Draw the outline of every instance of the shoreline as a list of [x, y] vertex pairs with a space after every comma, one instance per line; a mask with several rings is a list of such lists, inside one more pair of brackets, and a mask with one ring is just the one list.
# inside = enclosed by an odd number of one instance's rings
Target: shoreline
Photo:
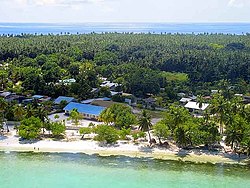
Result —
[[219, 152], [214, 153], [202, 150], [203, 151], [193, 151], [195, 150], [188, 151], [186, 150], [172, 151], [168, 149], [154, 147], [152, 148], [148, 147], [144, 142], [138, 145], [131, 143], [123, 143], [121, 142], [115, 145], [109, 146], [101, 146], [95, 141], [76, 141], [68, 142], [47, 140], [43, 140], [32, 143], [22, 144], [18, 142], [13, 143], [7, 143], [8, 139], [0, 141], [0, 151], [7, 152], [23, 152], [46, 153], [81, 153], [89, 155], [93, 155], [96, 154], [102, 156], [123, 156], [137, 158], [148, 158], [164, 160], [169, 160], [187, 162], [200, 163], [223, 164], [231, 164], [246, 165], [250, 163], [250, 159], [244, 159], [242, 158], [239, 160], [238, 156], [234, 154], [227, 154]]

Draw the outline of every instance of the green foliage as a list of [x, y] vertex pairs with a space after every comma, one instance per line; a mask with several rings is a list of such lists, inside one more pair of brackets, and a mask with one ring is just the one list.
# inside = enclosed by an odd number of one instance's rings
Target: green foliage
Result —
[[140, 131], [137, 133], [139, 139], [140, 138], [145, 138], [146, 137], [146, 133], [142, 131]]
[[116, 127], [121, 129], [122, 127], [129, 128], [134, 122], [135, 124], [135, 115], [133, 115], [131, 108], [122, 104], [114, 104], [107, 108], [100, 114], [100, 120], [108, 124], [114, 123], [114, 124]]
[[149, 111], [143, 110], [141, 115], [138, 120], [139, 128], [139, 130], [143, 131], [147, 131], [148, 133], [149, 138], [149, 142], [151, 141], [151, 137], [150, 130], [152, 126], [151, 119], [151, 117], [149, 113], [147, 112]]
[[139, 131], [132, 133], [132, 136], [134, 140], [134, 141], [140, 138], [145, 138], [146, 137], [146, 133], [142, 131]]
[[126, 140], [128, 135], [130, 135], [131, 131], [131, 130], [129, 127], [128, 129], [122, 128], [123, 129], [119, 130], [119, 135], [121, 140]]
[[93, 132], [93, 128], [91, 127], [82, 127], [79, 129], [79, 133], [82, 135], [82, 139], [83, 139], [85, 134], [91, 134]]
[[59, 119], [60, 116], [57, 114], [55, 116], [54, 114], [54, 119]]
[[23, 107], [19, 105], [15, 105], [13, 106], [14, 108], [13, 112], [14, 110], [14, 119], [18, 121], [22, 120], [25, 114], [25, 111]]
[[52, 135], [55, 137], [62, 135], [65, 133], [66, 127], [63, 123], [57, 122], [53, 122], [55, 123], [51, 123], [50, 127], [51, 129]]
[[138, 133], [132, 133], [132, 138], [133, 136], [134, 141], [138, 139], [139, 138]]
[[90, 122], [88, 126], [89, 128], [90, 126], [90, 128], [95, 126], [96, 125], [92, 122]]
[[183, 107], [180, 107], [175, 105], [171, 105], [168, 110], [165, 114], [165, 116], [163, 120], [163, 123], [166, 124], [171, 131], [173, 133], [176, 128], [177, 127], [182, 124], [186, 122], [190, 119], [190, 115], [188, 111], [188, 110]]
[[59, 108], [62, 109], [67, 105], [67, 101], [63, 100], [62, 100], [59, 105]]
[[70, 113], [69, 117], [76, 126], [79, 125], [79, 121], [84, 118], [83, 117], [77, 110], [78, 109], [73, 109]]
[[216, 50], [219, 50], [224, 48], [224, 46], [216, 43], [210, 43], [209, 46]]
[[161, 139], [166, 139], [170, 134], [170, 132], [168, 128], [164, 123], [160, 121], [161, 122], [156, 123], [153, 127], [154, 135], [157, 136], [158, 140], [159, 138], [159, 142], [161, 145]]
[[201, 137], [200, 131], [199, 129], [199, 125], [194, 119], [190, 119], [190, 120], [182, 124], [180, 124], [175, 128], [174, 133], [174, 138], [177, 144], [181, 147], [194, 146], [199, 145], [203, 143]]
[[95, 128], [95, 132], [97, 135], [94, 139], [100, 142], [105, 142], [109, 144], [114, 143], [119, 139], [118, 131], [114, 128], [110, 126], [106, 125], [98, 125], [96, 129]]
[[161, 73], [162, 77], [166, 79], [166, 82], [187, 82], [188, 80], [188, 75], [184, 73], [180, 73], [176, 72], [178, 73], [166, 72], [164, 71]]
[[22, 119], [20, 126], [19, 125], [18, 130], [19, 136], [20, 136], [25, 139], [35, 139], [39, 137], [41, 131], [42, 123], [40, 119], [35, 117], [29, 117], [31, 118], [27, 118], [23, 120]]
[[[216, 86], [219, 80], [229, 80], [233, 85], [237, 85], [236, 91], [249, 92], [249, 71], [248, 67], [250, 55], [249, 56], [250, 43], [247, 35], [202, 35], [174, 35], [126, 34], [109, 33], [101, 34], [44, 36], [26, 35], [21, 37], [3, 36], [0, 37], [0, 60], [4, 67], [0, 69], [0, 80], [1, 90], [8, 89], [15, 90], [21, 92], [32, 91], [37, 94], [42, 94], [54, 97], [62, 95], [74, 95], [78, 98], [82, 99], [92, 97], [89, 93], [92, 87], [99, 87], [98, 75], [106, 77], [110, 80], [122, 83], [122, 91], [132, 93], [138, 96], [144, 96], [148, 93], [159, 94], [160, 88], [172, 88], [167, 90], [174, 92], [169, 96], [171, 101], [176, 92], [187, 91], [200, 92], [200, 94], [204, 94], [203, 90], [208, 90]], [[57, 82], [64, 78], [74, 78], [78, 81], [71, 85], [58, 84]], [[162, 92], [161, 94], [168, 94], [168, 92]], [[246, 87], [242, 87], [245, 81]], [[15, 85], [22, 82], [22, 85]]]
[[202, 141], [205, 145], [209, 146], [209, 147], [216, 143], [219, 143], [217, 142], [221, 141], [222, 137], [219, 132], [218, 129], [218, 127], [215, 122], [211, 122], [212, 121], [208, 122], [202, 122], [200, 125], [199, 130], [200, 128], [200, 133]]
[[239, 115], [237, 113], [232, 119], [232, 120], [227, 126], [225, 134], [226, 134], [226, 138], [225, 140], [226, 144], [232, 145], [231, 146], [232, 149], [235, 145], [236, 146], [238, 147], [242, 141], [244, 136], [244, 132], [247, 126], [248, 126], [246, 120]]
[[[101, 88], [99, 94], [91, 94], [92, 88], [98, 88], [100, 84], [99, 76], [107, 77], [111, 81], [117, 82], [121, 84], [120, 90], [142, 97], [152, 93], [157, 100], [157, 106], [166, 106], [171, 102], [178, 100], [177, 93], [180, 92], [209, 95], [211, 89], [218, 89], [221, 94], [214, 95], [205, 120], [201, 122], [190, 117], [188, 111], [181, 107], [170, 106], [162, 122], [169, 128], [171, 135], [175, 136], [177, 142], [183, 146], [203, 144], [212, 145], [220, 140], [222, 132], [226, 130], [227, 143], [247, 150], [249, 146], [249, 126], [250, 108], [245, 106], [237, 99], [233, 97], [234, 93], [250, 94], [249, 74], [250, 47], [249, 35], [220, 35], [216, 34], [208, 35], [176, 35], [124, 34], [110, 33], [108, 34], [99, 34], [52, 36], [41, 36], [27, 35], [14, 37], [10, 36], [0, 36], [0, 59], [2, 66], [0, 70], [0, 84], [1, 90], [7, 90], [17, 92], [21, 94], [36, 94], [47, 95], [55, 98], [60, 95], [67, 96], [73, 96], [80, 99], [102, 96], [111, 96], [108, 88]], [[46, 110], [50, 109], [48, 104], [38, 107], [37, 103], [28, 105], [24, 108], [7, 102], [0, 98], [0, 113], [1, 119], [15, 120], [28, 119], [34, 116], [46, 123], [47, 117]], [[102, 118], [108, 124], [113, 124], [119, 128], [129, 127], [133, 124], [135, 119], [130, 110], [124, 107], [116, 106], [106, 111]], [[150, 127], [150, 117], [141, 115], [139, 123], [142, 130], [149, 131]], [[57, 83], [64, 78], [76, 78], [76, 83], [67, 85]], [[30, 137], [36, 137], [34, 127], [27, 126], [21, 130], [21, 134], [27, 133], [30, 128], [32, 133]], [[81, 117], [73, 113], [75, 124], [78, 124]], [[219, 124], [221, 135], [217, 131], [215, 122]], [[67, 104], [62, 104], [62, 108]]]
[[147, 112], [149, 111], [143, 110], [141, 116], [140, 116], [138, 121], [139, 127], [140, 130], [143, 131], [149, 131], [152, 126], [151, 119], [151, 117], [149, 113]]
[[250, 124], [248, 121], [248, 125], [244, 128], [246, 128], [244, 131], [243, 138], [241, 142], [241, 144], [243, 148], [247, 154], [248, 158], [250, 155]]
[[138, 68], [139, 69], [136, 68], [130, 71], [125, 77], [126, 82], [124, 83], [126, 88], [128, 92], [134, 94], [135, 96], [142, 97], [146, 95], [148, 93], [156, 94], [159, 93], [160, 89], [160, 76], [158, 73], [158, 72], [148, 69]]

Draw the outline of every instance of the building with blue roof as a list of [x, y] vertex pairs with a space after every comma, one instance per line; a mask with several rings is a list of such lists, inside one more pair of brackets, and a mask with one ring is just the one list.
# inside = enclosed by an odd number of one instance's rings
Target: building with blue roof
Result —
[[56, 104], [60, 104], [62, 101], [66, 101], [68, 103], [75, 101], [76, 100], [72, 97], [60, 96], [56, 99], [55, 99], [54, 103]]
[[98, 119], [98, 118], [103, 110], [105, 110], [105, 107], [97, 106], [89, 104], [84, 104], [72, 102], [71, 102], [62, 110], [64, 110], [66, 114], [68, 114], [74, 109], [75, 109], [80, 113], [82, 114], [84, 118], [89, 119]]

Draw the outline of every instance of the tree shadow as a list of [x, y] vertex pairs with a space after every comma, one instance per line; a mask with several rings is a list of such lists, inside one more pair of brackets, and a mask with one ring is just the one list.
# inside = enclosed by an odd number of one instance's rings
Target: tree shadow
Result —
[[4, 135], [0, 135], [0, 141], [7, 139], [8, 137]]
[[177, 155], [177, 156], [182, 158], [186, 157], [190, 155], [190, 153], [189, 155], [190, 151], [184, 149], [180, 149], [175, 155]]
[[142, 146], [138, 148], [140, 152], [148, 153], [152, 153], [153, 152], [153, 148], [149, 146]]
[[230, 159], [237, 162], [241, 162], [243, 161], [248, 164], [250, 163], [250, 160], [246, 153], [242, 152], [232, 151], [234, 152], [228, 153], [223, 153], [223, 157]]
[[39, 142], [37, 141], [41, 141], [39, 139], [33, 140], [29, 140], [20, 138], [19, 141], [20, 144], [33, 144]]
[[99, 142], [98, 145], [100, 147], [105, 147], [110, 148], [115, 147], [119, 147], [119, 144], [118, 143], [114, 143], [110, 144], [103, 142]]

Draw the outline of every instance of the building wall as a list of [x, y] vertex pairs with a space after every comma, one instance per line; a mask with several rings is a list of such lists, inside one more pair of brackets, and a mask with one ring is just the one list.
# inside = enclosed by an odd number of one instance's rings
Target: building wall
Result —
[[[84, 119], [91, 119], [98, 120], [99, 118], [99, 116], [89, 114], [81, 113], [82, 114]], [[70, 111], [65, 111], [65, 114], [68, 115], [70, 114]]]

